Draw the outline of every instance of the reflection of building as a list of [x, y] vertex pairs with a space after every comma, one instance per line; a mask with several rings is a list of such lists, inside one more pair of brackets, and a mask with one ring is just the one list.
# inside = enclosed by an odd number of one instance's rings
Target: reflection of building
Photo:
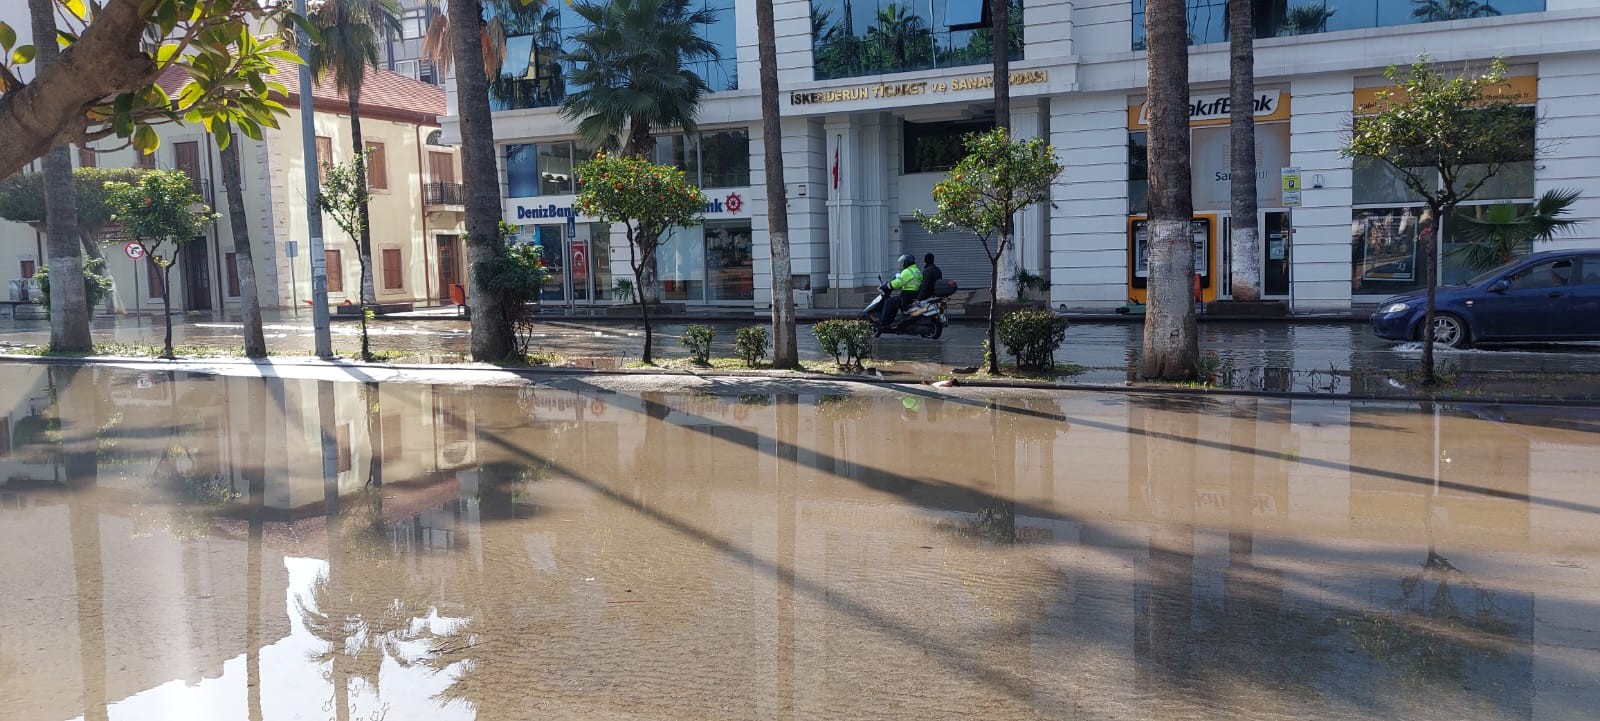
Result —
[[[1528, 159], [1506, 165], [1474, 203], [1529, 201], [1543, 189], [1571, 186], [1585, 190], [1574, 217], [1600, 219], [1600, 182], [1583, 161], [1598, 136], [1584, 89], [1596, 84], [1598, 9], [1583, 0], [1509, 0], [1491, 3], [1258, 2], [1256, 114], [1262, 274], [1267, 297], [1293, 301], [1298, 311], [1339, 310], [1417, 285], [1414, 228], [1395, 227], [1383, 254], [1362, 253], [1351, 222], [1416, 210], [1419, 204], [1396, 174], [1339, 155], [1344, 125], [1381, 84], [1386, 65], [1411, 63], [1422, 49], [1449, 65], [1513, 56], [1516, 93], [1546, 121], [1536, 140], [1564, 148], [1548, 159]], [[988, 3], [966, 0], [926, 3], [879, 0], [777, 0], [775, 25], [793, 270], [800, 303], [849, 305], [901, 254], [936, 252], [947, 276], [982, 295], [989, 282], [981, 246], [965, 234], [927, 234], [913, 215], [932, 206], [931, 189], [961, 154], [961, 137], [993, 123]], [[1120, 305], [1130, 297], [1130, 226], [1145, 207], [1143, 7], [1138, 0], [1038, 0], [1014, 9], [1012, 93], [1013, 134], [1050, 139], [1068, 167], [1051, 205], [1022, 213], [1017, 245], [1021, 268], [1051, 279], [1051, 305], [1100, 310]], [[703, 132], [730, 133], [716, 155], [701, 138], [666, 137], [656, 160], [681, 165], [706, 186], [708, 199], [743, 198], [745, 210], [708, 210], [710, 225], [731, 225], [740, 245], [748, 227], [751, 265], [734, 264], [709, 251], [713, 240], [692, 232], [670, 238], [689, 247], [663, 255], [662, 279], [668, 300], [764, 308], [770, 284], [761, 171], [757, 67], [753, 2], [710, 2], [723, 16], [708, 32], [729, 61], [703, 71], [712, 88], [699, 114]], [[568, 268], [575, 249], [589, 264], [587, 278], [627, 277], [622, 235], [610, 234], [609, 262], [593, 249], [606, 244], [586, 217], [564, 222], [571, 204], [569, 144], [575, 129], [556, 112], [568, 69], [542, 61], [572, 33], [569, 9], [556, 5], [554, 23], [536, 18], [508, 43], [508, 64], [497, 84], [496, 131], [507, 185], [503, 214]], [[1225, 1], [1188, 0], [1192, 66], [1192, 170], [1196, 212], [1211, 220], [1205, 297], [1227, 296], [1231, 224]], [[562, 294], [575, 303], [613, 303], [602, 284], [562, 279]], [[1449, 220], [1440, 226], [1446, 281], [1466, 277]], [[1302, 205], [1290, 218], [1279, 176], [1283, 167], [1302, 168]], [[1569, 38], [1556, 50], [1547, 38]]]

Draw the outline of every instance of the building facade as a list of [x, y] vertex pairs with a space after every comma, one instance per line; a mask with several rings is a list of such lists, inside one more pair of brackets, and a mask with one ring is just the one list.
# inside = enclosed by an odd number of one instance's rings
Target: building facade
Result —
[[[1386, 66], [1413, 62], [1422, 54], [1453, 67], [1505, 57], [1516, 93], [1542, 121], [1524, 162], [1509, 165], [1462, 213], [1480, 212], [1486, 203], [1527, 203], [1548, 188], [1577, 188], [1583, 195], [1571, 214], [1586, 224], [1559, 244], [1581, 243], [1600, 232], [1600, 99], [1600, 8], [1585, 0], [1507, 0], [1489, 3], [1412, 0], [1322, 0], [1291, 6], [1281, 0], [1257, 0], [1256, 63], [1261, 245], [1264, 292], [1302, 312], [1344, 312], [1420, 284], [1416, 217], [1421, 205], [1388, 172], [1340, 154], [1348, 120], [1385, 80]], [[978, 0], [920, 3], [777, 0], [775, 12], [793, 272], [799, 302], [825, 308], [858, 300], [901, 253], [937, 252], [947, 275], [984, 296], [989, 283], [982, 249], [971, 235], [927, 233], [914, 219], [915, 210], [932, 210], [931, 187], [960, 156], [960, 137], [993, 124], [989, 22]], [[1012, 120], [1014, 136], [1048, 138], [1067, 167], [1051, 202], [1021, 214], [1017, 239], [1020, 268], [1049, 280], [1052, 308], [1109, 310], [1142, 293], [1141, 230], [1145, 202], [1143, 0], [1034, 0], [1018, 3], [1012, 15]], [[766, 308], [770, 296], [754, 0], [711, 1], [720, 18], [705, 34], [723, 49], [723, 60], [702, 70], [713, 90], [702, 105], [697, 136], [664, 138], [656, 159], [681, 165], [703, 184], [709, 201], [703, 226], [671, 233], [662, 251], [659, 274], [665, 301]], [[570, 70], [550, 50], [570, 42], [570, 11], [558, 8], [507, 39], [507, 65], [493, 92], [505, 219], [545, 246], [562, 282], [546, 300], [610, 304], [609, 286], [628, 275], [622, 236], [571, 212], [571, 165], [588, 154], [557, 110]], [[1190, 0], [1194, 186], [1199, 270], [1206, 299], [1226, 298], [1228, 284], [1228, 55], [1224, 0]], [[1466, 276], [1448, 220], [1439, 243], [1446, 281]], [[1278, 174], [1284, 166], [1301, 169], [1302, 205], [1291, 212], [1283, 201]], [[456, 133], [451, 116], [444, 120], [446, 138]]]
[[[458, 150], [440, 144], [437, 118], [445, 109], [443, 89], [386, 71], [371, 70], [366, 80], [361, 109], [364, 143], [371, 152], [370, 168], [373, 279], [378, 304], [434, 303], [448, 298], [448, 286], [465, 278], [460, 228], [463, 215]], [[262, 308], [304, 308], [311, 290], [298, 74], [285, 65], [275, 77], [287, 87], [289, 113], [258, 142], [236, 135], [241, 154], [242, 188]], [[173, 310], [227, 312], [238, 310], [241, 290], [235, 263], [235, 245], [216, 143], [203, 127], [182, 125], [160, 126], [161, 146], [153, 155], [143, 156], [111, 139], [73, 150], [73, 166], [178, 169], [188, 174], [204, 201], [220, 215], [202, 237], [184, 245], [171, 272]], [[117, 287], [104, 310], [115, 312], [160, 312], [160, 275], [153, 263], [124, 253], [127, 241], [113, 224], [101, 234], [99, 247]], [[317, 83], [314, 93], [316, 148], [324, 163], [351, 163], [353, 156], [348, 104], [329, 80]], [[359, 303], [360, 264], [356, 243], [325, 218], [324, 229], [330, 304]], [[39, 227], [0, 220], [0, 278], [24, 278], [43, 265], [48, 246]], [[167, 90], [175, 95], [182, 83], [175, 79]]]

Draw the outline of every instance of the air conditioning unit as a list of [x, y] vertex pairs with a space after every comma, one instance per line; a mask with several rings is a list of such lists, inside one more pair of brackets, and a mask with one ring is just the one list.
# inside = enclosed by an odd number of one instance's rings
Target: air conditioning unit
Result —
[[396, 62], [394, 72], [408, 77], [414, 79], [418, 79], [419, 73], [419, 62], [416, 60], [406, 60]]

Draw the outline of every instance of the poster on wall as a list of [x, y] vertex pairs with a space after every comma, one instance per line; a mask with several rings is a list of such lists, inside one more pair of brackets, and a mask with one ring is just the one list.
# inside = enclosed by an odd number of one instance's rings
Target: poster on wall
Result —
[[570, 245], [570, 267], [574, 281], [587, 281], [589, 264], [588, 242], [583, 240], [571, 240]]
[[[1148, 220], [1141, 219], [1133, 222], [1132, 227], [1134, 254], [1134, 277], [1140, 279], [1146, 279], [1149, 275], [1149, 241]], [[1193, 233], [1195, 273], [1203, 278], [1208, 276], [1209, 269], [1207, 261], [1208, 257], [1210, 221], [1205, 219], [1195, 219], [1192, 223]]]
[[1361, 279], [1375, 281], [1412, 281], [1416, 280], [1417, 256], [1416, 232], [1418, 219], [1410, 207], [1398, 210], [1372, 213], [1356, 221], [1357, 243], [1361, 253]]

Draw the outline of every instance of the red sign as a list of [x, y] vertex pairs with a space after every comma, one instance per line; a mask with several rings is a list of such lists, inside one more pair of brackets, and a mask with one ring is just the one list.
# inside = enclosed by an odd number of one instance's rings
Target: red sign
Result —
[[587, 279], [589, 270], [589, 260], [587, 250], [587, 241], [573, 240], [570, 245], [570, 267], [573, 279], [580, 281]]
[[132, 260], [138, 260], [142, 258], [146, 255], [146, 250], [142, 244], [136, 241], [130, 241], [124, 245], [124, 251], [126, 256]]

